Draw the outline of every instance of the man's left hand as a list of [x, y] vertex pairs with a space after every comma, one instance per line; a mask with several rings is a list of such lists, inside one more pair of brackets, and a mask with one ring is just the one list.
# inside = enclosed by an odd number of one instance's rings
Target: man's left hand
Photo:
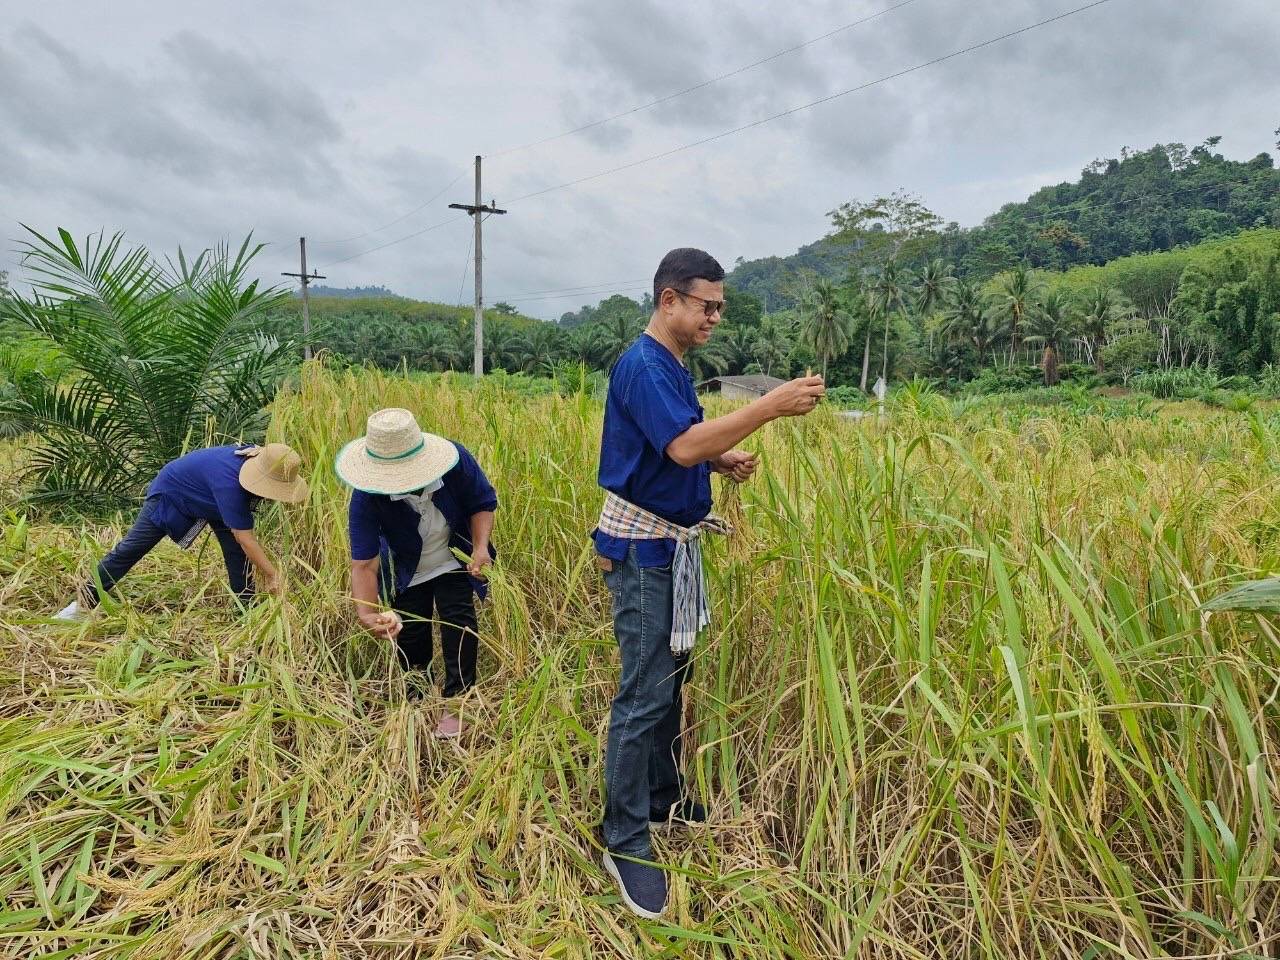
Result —
[[738, 483], [744, 482], [750, 478], [759, 466], [759, 456], [745, 451], [733, 450], [722, 455], [713, 462], [713, 469]]
[[484, 569], [492, 564], [492, 557], [487, 545], [481, 545], [476, 547], [473, 551], [472, 556], [467, 568], [469, 574], [474, 577], [485, 578]]

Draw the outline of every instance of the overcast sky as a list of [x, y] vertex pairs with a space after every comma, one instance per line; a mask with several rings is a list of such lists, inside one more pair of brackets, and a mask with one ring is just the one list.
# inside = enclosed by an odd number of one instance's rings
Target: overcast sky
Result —
[[[336, 287], [381, 284], [416, 298], [470, 302], [470, 222], [464, 218], [359, 257], [355, 255], [448, 220], [450, 201], [471, 201], [473, 155], [485, 154], [484, 194], [511, 212], [485, 223], [486, 300], [509, 299], [530, 314], [552, 318], [601, 294], [549, 298], [540, 292], [591, 285], [636, 295], [667, 248], [704, 246], [730, 268], [735, 259], [787, 254], [826, 231], [826, 212], [842, 201], [907, 188], [946, 218], [968, 225], [1040, 186], [1074, 178], [1085, 163], [1133, 147], [1223, 135], [1221, 150], [1239, 160], [1273, 149], [1280, 120], [1280, 4], [1273, 0], [1114, 0], [1059, 22], [760, 126], [589, 182], [522, 200], [526, 194], [645, 158], [911, 67], [1070, 9], [1085, 0], [836, 0], [782, 4], [635, 0], [451, 3], [372, 0], [356, 3], [226, 0], [216, 4], [46, 0], [10, 8], [0, 29], [0, 215], [8, 242], [0, 266], [16, 275], [20, 221], [42, 230], [117, 231], [164, 254], [254, 235], [270, 243], [257, 265], [266, 278], [297, 267], [297, 237], [308, 236], [309, 259]], [[884, 10], [884, 15], [679, 98], [540, 146], [497, 154], [681, 90]]]

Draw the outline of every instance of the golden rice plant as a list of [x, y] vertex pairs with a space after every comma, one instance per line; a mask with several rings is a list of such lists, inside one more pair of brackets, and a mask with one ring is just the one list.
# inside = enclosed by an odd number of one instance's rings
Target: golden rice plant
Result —
[[[762, 454], [762, 474], [738, 492], [716, 492], [744, 529], [709, 548], [717, 623], [697, 649], [691, 688], [690, 774], [715, 811], [712, 828], [657, 841], [672, 875], [672, 903], [665, 921], [639, 921], [623, 911], [598, 862], [601, 748], [617, 666], [606, 605], [587, 539], [601, 499], [594, 481], [602, 409], [589, 395], [525, 397], [492, 385], [331, 370], [315, 362], [275, 404], [271, 439], [289, 439], [313, 468], [309, 503], [263, 515], [264, 540], [286, 560], [287, 597], [234, 616], [216, 550], [161, 548], [123, 584], [119, 598], [82, 626], [53, 625], [46, 617], [130, 518], [59, 526], [10, 502], [0, 532], [0, 955], [45, 958], [664, 957], [1097, 958], [1275, 956], [1280, 951], [1276, 795], [1280, 643], [1266, 614], [1203, 613], [1201, 604], [1237, 580], [1254, 579], [1278, 565], [1275, 425], [1230, 414], [1119, 419], [1060, 411], [922, 409], [850, 424], [823, 409], [803, 422], [776, 422], [750, 442]], [[430, 737], [438, 700], [408, 701], [391, 651], [355, 628], [348, 600], [344, 493], [329, 464], [372, 408], [408, 405], [425, 426], [469, 445], [501, 492], [493, 597], [482, 613], [481, 682], [464, 704], [471, 731], [456, 745]]]

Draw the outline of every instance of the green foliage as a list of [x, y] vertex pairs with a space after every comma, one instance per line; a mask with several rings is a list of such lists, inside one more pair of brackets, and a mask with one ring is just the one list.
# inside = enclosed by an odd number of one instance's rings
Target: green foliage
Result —
[[1129, 383], [1132, 388], [1148, 393], [1157, 398], [1165, 400], [1196, 397], [1219, 389], [1221, 382], [1217, 372], [1212, 369], [1197, 367], [1188, 367], [1148, 371], [1133, 377]]
[[80, 247], [64, 229], [54, 240], [31, 231], [32, 240], [24, 245], [24, 264], [35, 285], [33, 295], [8, 298], [4, 308], [9, 317], [58, 350], [70, 372], [56, 381], [43, 376], [25, 379], [3, 408], [3, 415], [39, 437], [31, 462], [33, 501], [74, 504], [83, 508], [120, 505], [134, 497], [162, 465], [194, 445], [261, 436], [267, 422], [266, 409], [280, 381], [297, 362], [295, 345], [263, 334], [262, 323], [267, 310], [289, 296], [284, 290], [262, 290], [246, 276], [259, 247], [246, 240], [235, 253], [222, 246], [189, 262], [179, 250], [177, 264], [161, 264], [144, 247], [126, 248], [122, 235], [89, 237]]
[[[1267, 153], [1245, 161], [1228, 160], [1217, 151], [1215, 137], [1192, 149], [1177, 143], [1156, 145], [1145, 151], [1123, 150], [1119, 158], [1093, 161], [1076, 181], [1043, 188], [1023, 202], [1006, 205], [976, 228], [964, 229], [955, 224], [927, 230], [902, 250], [906, 266], [919, 270], [929, 258], [940, 257], [956, 266], [957, 275], [981, 281], [1025, 263], [1034, 268], [1060, 270], [1083, 264], [1101, 264], [1133, 254], [1172, 250], [1259, 226], [1280, 227], [1280, 173]], [[842, 229], [870, 226], [861, 212], [877, 209], [877, 201], [862, 205], [856, 201], [832, 212], [836, 235], [805, 246], [791, 256], [737, 262], [730, 276], [731, 283], [760, 297], [769, 311], [792, 306], [798, 301], [796, 280], [805, 269], [835, 282], [843, 278], [865, 239], [885, 240], [891, 231], [878, 238], [868, 229]]]

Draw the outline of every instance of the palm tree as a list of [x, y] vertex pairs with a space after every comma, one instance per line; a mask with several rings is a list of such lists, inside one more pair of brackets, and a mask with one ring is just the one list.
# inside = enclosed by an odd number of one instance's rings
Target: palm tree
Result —
[[1052, 290], [1031, 310], [1026, 341], [1043, 344], [1042, 365], [1045, 386], [1057, 385], [1059, 379], [1058, 370], [1059, 355], [1063, 347], [1071, 338], [1074, 328], [1070, 300], [1061, 290]]
[[842, 304], [837, 289], [829, 280], [818, 280], [802, 305], [802, 335], [821, 361], [822, 374], [825, 379], [829, 363], [843, 355], [849, 348], [849, 317]]
[[298, 364], [296, 341], [270, 337], [264, 332], [267, 313], [291, 301], [288, 290], [262, 289], [248, 277], [252, 259], [262, 249], [247, 238], [235, 253], [223, 245], [188, 262], [180, 249], [176, 264], [163, 265], [143, 247], [126, 248], [122, 234], [89, 236], [82, 247], [63, 229], [56, 241], [29, 230], [33, 240], [23, 246], [23, 261], [35, 288], [30, 296], [14, 295], [4, 304], [9, 317], [52, 343], [68, 362], [71, 381], [32, 379], [0, 411], [0, 417], [17, 421], [40, 439], [31, 462], [32, 500], [96, 507], [124, 506], [165, 463], [207, 439], [261, 438], [267, 422], [265, 410], [282, 378]]
[[1086, 297], [1080, 321], [1080, 333], [1087, 355], [1099, 374], [1104, 373], [1103, 350], [1107, 335], [1113, 324], [1128, 317], [1132, 310], [1113, 289], [1099, 285]]
[[928, 263], [919, 275], [919, 284], [917, 291], [916, 309], [920, 314], [928, 313], [945, 302], [949, 293], [955, 286], [957, 281], [953, 274], [953, 266], [940, 259], [934, 259]]
[[418, 363], [433, 371], [452, 369], [462, 361], [458, 351], [457, 337], [446, 328], [437, 323], [429, 323], [418, 331], [415, 346], [418, 358]]
[[892, 317], [895, 313], [905, 317], [908, 301], [912, 299], [912, 292], [910, 288], [911, 274], [900, 266], [897, 260], [888, 260], [873, 286], [873, 295], [884, 320], [884, 337], [882, 347], [882, 367], [881, 378], [887, 382], [887, 366], [890, 323]]
[[792, 324], [777, 314], [767, 314], [761, 319], [753, 344], [753, 359], [760, 364], [762, 371], [769, 376], [773, 376], [773, 371], [785, 365], [792, 346]]
[[483, 334], [485, 370], [490, 371], [498, 369], [509, 370], [517, 365], [520, 354], [520, 337], [516, 330], [506, 323], [490, 321], [484, 327]]
[[865, 326], [864, 347], [861, 369], [860, 388], [865, 394], [867, 390], [867, 384], [869, 372], [870, 350], [873, 329], [877, 326], [882, 314], [881, 304], [873, 289], [869, 285], [863, 284], [858, 287], [858, 302], [862, 308], [861, 320]]
[[1010, 346], [1009, 359], [1010, 366], [1014, 363], [1023, 333], [1023, 329], [1032, 311], [1041, 287], [1030, 267], [1024, 262], [1002, 277], [995, 295], [996, 302], [1006, 322], [1006, 328]]
[[603, 368], [608, 370], [635, 340], [643, 330], [644, 322], [642, 316], [619, 313], [612, 315], [608, 320], [592, 324], [592, 335], [598, 360]]
[[942, 313], [941, 335], [949, 342], [962, 342], [972, 344], [981, 363], [999, 336], [998, 322], [982, 295], [978, 285], [966, 279], [958, 280], [949, 292]]
[[[952, 265], [940, 259], [932, 259], [919, 274], [919, 286], [917, 287], [915, 309], [922, 322], [935, 310], [946, 302], [947, 295], [956, 282]], [[929, 355], [933, 356], [933, 327], [929, 329]]]
[[725, 372], [728, 367], [728, 356], [723, 342], [714, 337], [707, 344], [690, 350], [685, 354], [684, 364], [696, 382]]
[[736, 326], [718, 333], [714, 340], [720, 345], [725, 362], [725, 370], [732, 374], [741, 374], [756, 358], [755, 344], [757, 337], [756, 331], [746, 326]]
[[552, 322], [539, 322], [531, 326], [520, 335], [514, 347], [517, 367], [524, 372], [543, 371], [554, 368], [563, 355], [564, 332]]

